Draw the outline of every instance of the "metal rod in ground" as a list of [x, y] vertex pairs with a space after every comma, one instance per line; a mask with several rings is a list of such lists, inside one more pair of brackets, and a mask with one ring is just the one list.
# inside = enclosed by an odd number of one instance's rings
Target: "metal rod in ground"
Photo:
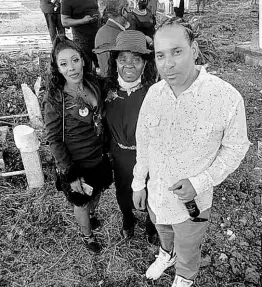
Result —
[[23, 117], [27, 117], [30, 115], [26, 114], [20, 114], [16, 115], [2, 116], [1, 115], [0, 120], [8, 119], [17, 118]]
[[0, 171], [0, 177], [7, 177], [14, 176], [18, 175], [25, 174], [25, 170], [20, 170], [22, 171], [18, 171], [6, 172], [1, 173]]

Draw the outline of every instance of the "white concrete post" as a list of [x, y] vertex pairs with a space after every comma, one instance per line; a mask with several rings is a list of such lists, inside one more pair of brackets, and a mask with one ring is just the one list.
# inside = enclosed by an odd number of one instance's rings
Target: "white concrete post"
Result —
[[21, 85], [28, 113], [32, 126], [37, 129], [40, 129], [44, 127], [43, 122], [40, 106], [38, 101], [37, 97], [28, 86], [27, 84], [23, 84]]
[[44, 177], [43, 173], [42, 166], [38, 150], [40, 145], [34, 129], [28, 126], [24, 125], [20, 125], [15, 127], [13, 131], [14, 135], [14, 140], [17, 147], [20, 151], [24, 167], [29, 188], [39, 188], [43, 186], [44, 182]]
[[259, 0], [259, 48], [262, 49], [262, 0]]

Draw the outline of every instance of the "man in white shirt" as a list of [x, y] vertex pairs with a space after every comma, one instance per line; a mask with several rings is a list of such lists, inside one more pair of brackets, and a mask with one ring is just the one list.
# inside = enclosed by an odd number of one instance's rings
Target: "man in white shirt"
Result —
[[[147, 204], [150, 213], [151, 219], [156, 225], [161, 244], [159, 255], [153, 264], [147, 270], [146, 277], [155, 280], [170, 266], [175, 265], [176, 275], [172, 287], [181, 287], [192, 286], [199, 269], [201, 258], [201, 242], [207, 229], [213, 195], [213, 187], [219, 184], [231, 173], [237, 168], [244, 157], [250, 145], [247, 134], [245, 111], [243, 99], [238, 91], [228, 83], [213, 75], [206, 72], [205, 68], [194, 64], [198, 56], [198, 46], [194, 38], [191, 26], [179, 18], [172, 18], [165, 21], [158, 29], [155, 35], [154, 42], [156, 64], [162, 80], [151, 87], [146, 96], [141, 108], [136, 130], [137, 152], [137, 162], [134, 168], [134, 178], [132, 183], [134, 204], [137, 209], [144, 209]], [[194, 200], [200, 212], [199, 216], [190, 218], [189, 211], [184, 204]], [[149, 172], [149, 179], [147, 183], [148, 194], [146, 197], [146, 180]]]

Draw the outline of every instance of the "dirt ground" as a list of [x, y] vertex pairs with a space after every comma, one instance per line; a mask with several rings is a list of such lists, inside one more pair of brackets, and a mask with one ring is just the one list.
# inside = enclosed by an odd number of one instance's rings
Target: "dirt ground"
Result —
[[[82, 245], [78, 228], [74, 219], [72, 208], [65, 200], [62, 194], [56, 191], [53, 182], [53, 162], [43, 134], [39, 134], [42, 143], [40, 151], [46, 182], [43, 188], [33, 191], [27, 190], [24, 176], [10, 178], [0, 183], [0, 286], [5, 287], [15, 286], [32, 287], [44, 286], [67, 287], [145, 287], [149, 286], [164, 287], [171, 286], [174, 276], [174, 269], [168, 269], [162, 277], [155, 282], [146, 280], [144, 274], [159, 248], [146, 242], [144, 226], [145, 215], [137, 211], [138, 224], [135, 231], [135, 236], [129, 243], [122, 240], [120, 235], [121, 217], [114, 193], [114, 187], [104, 192], [98, 210], [98, 216], [103, 226], [97, 230], [96, 234], [103, 247], [102, 253], [97, 256], [90, 254]], [[252, 144], [240, 167], [221, 184], [215, 188], [212, 214], [208, 231], [204, 239], [202, 255], [203, 259], [201, 269], [195, 283], [195, 287], [260, 287], [262, 283], [261, 249], [262, 211], [261, 192], [262, 188], [261, 175], [257, 173], [255, 168], [258, 164], [257, 151], [257, 141], [262, 138], [262, 68], [246, 66], [234, 53], [235, 43], [251, 40], [253, 30], [258, 28], [258, 19], [250, 17], [250, 1], [240, 1], [240, 5], [231, 7], [224, 1], [214, 1], [201, 16], [194, 14], [195, 5], [191, 6], [191, 13], [184, 17], [191, 19], [198, 19], [200, 37], [210, 40], [213, 46], [207, 41], [207, 49], [212, 49], [217, 57], [209, 63], [208, 70], [229, 82], [240, 91], [245, 101], [249, 138]], [[44, 92], [48, 68], [48, 57], [37, 53], [30, 54], [21, 52], [10, 55], [0, 55], [0, 115], [7, 115], [25, 113], [26, 109], [22, 98], [21, 83], [25, 82], [32, 87], [38, 76], [42, 76], [42, 88]], [[11, 21], [3, 21], [0, 25], [0, 33], [29, 32], [42, 32], [47, 31], [42, 13], [34, 8], [34, 13], [29, 13]], [[19, 153], [14, 144], [11, 129], [8, 135], [8, 146], [4, 154], [8, 171], [23, 169]], [[12, 128], [19, 123], [25, 123], [22, 119], [0, 121], [0, 125], [7, 124]], [[42, 99], [43, 92], [38, 99]]]

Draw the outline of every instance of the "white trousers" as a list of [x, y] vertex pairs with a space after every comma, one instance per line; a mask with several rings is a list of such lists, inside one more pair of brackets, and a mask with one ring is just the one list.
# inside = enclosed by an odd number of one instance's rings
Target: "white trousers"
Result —
[[175, 7], [179, 7], [180, 3], [180, 0], [173, 0], [173, 6]]
[[189, 8], [189, 4], [190, 0], [184, 0], [185, 9], [188, 10]]

